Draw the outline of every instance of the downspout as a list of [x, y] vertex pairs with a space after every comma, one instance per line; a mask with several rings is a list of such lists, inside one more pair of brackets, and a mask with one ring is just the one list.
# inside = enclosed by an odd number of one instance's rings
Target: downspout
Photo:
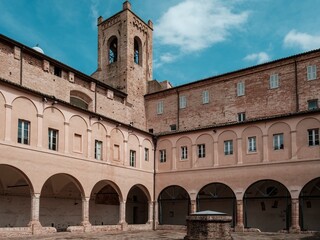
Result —
[[153, 176], [153, 230], [156, 230], [156, 210], [157, 212], [156, 205], [156, 195], [155, 191], [156, 181], [156, 160], [157, 144], [157, 137], [155, 136], [153, 136], [154, 152], [154, 169]]
[[294, 62], [295, 66], [295, 97], [296, 103], [295, 101], [296, 107], [295, 111], [298, 112], [299, 112], [299, 102], [298, 87], [298, 77], [297, 66], [297, 62], [295, 58]]

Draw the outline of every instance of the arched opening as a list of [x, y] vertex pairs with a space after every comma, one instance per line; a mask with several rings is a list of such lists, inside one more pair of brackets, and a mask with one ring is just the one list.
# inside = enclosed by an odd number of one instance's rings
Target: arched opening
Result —
[[291, 216], [291, 199], [290, 194], [286, 187], [280, 183], [276, 181], [272, 180], [262, 180], [252, 184], [246, 191], [244, 195], [244, 218], [245, 227], [250, 228], [257, 228], [265, 232], [276, 232], [282, 230], [288, 230], [291, 224], [290, 222]]
[[320, 226], [319, 222], [320, 216], [320, 177], [315, 179], [314, 179], [305, 185], [302, 190], [299, 197], [300, 203], [300, 226], [302, 230], [316, 231], [320, 231]]
[[136, 185], [131, 188], [128, 194], [126, 204], [126, 222], [129, 224], [143, 224], [147, 223], [148, 219], [148, 197], [146, 193], [147, 190], [142, 187]]
[[234, 193], [231, 188], [224, 184], [220, 183], [212, 183], [203, 187], [199, 192], [197, 196], [197, 211], [203, 211], [208, 210], [222, 212], [228, 215], [233, 217], [232, 228], [235, 224], [236, 215], [236, 198]]
[[134, 62], [137, 64], [142, 65], [142, 50], [141, 52], [142, 47], [141, 40], [137, 37], [135, 37], [134, 40]]
[[79, 91], [74, 90], [70, 92], [70, 103], [75, 106], [80, 108], [88, 110], [92, 101], [90, 97], [83, 93]]
[[96, 184], [92, 191], [90, 199], [89, 208], [89, 213], [90, 223], [93, 225], [114, 225], [118, 224], [119, 220], [119, 215], [120, 201], [119, 190], [117, 186], [111, 182], [107, 181], [101, 181]]
[[32, 191], [32, 187], [29, 181], [25, 175], [19, 170], [11, 166], [5, 165], [0, 165], [0, 227], [26, 227], [30, 221], [31, 205], [31, 201], [30, 192]]
[[159, 224], [178, 225], [186, 225], [186, 217], [189, 213], [190, 205], [190, 198], [188, 192], [183, 188], [179, 186], [170, 186], [162, 190], [158, 198], [159, 210]]
[[109, 44], [109, 49], [108, 53], [109, 57], [109, 64], [116, 62], [117, 62], [118, 58], [118, 39], [116, 37], [112, 37], [111, 39], [110, 37]]
[[69, 226], [73, 226], [80, 225], [82, 218], [82, 198], [83, 192], [82, 188], [76, 179], [69, 175], [65, 174], [56, 174], [48, 179], [43, 186], [41, 191], [40, 200], [40, 221], [43, 226], [55, 227], [59, 231], [66, 231]]

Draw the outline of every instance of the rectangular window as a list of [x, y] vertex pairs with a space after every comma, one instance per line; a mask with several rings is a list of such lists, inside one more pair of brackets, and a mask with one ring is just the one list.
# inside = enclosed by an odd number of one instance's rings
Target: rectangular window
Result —
[[187, 103], [186, 98], [186, 96], [180, 96], [179, 99], [179, 108], [181, 109], [186, 108]]
[[181, 159], [184, 160], [188, 158], [188, 151], [187, 146], [182, 146], [181, 149]]
[[62, 76], [62, 69], [56, 66], [54, 66], [54, 75], [60, 77]]
[[48, 131], [48, 149], [56, 151], [58, 150], [58, 130], [53, 129], [49, 128]]
[[204, 104], [208, 104], [209, 102], [209, 92], [210, 91], [206, 90], [202, 92], [202, 103]]
[[317, 129], [308, 129], [308, 142], [309, 146], [314, 146], [319, 145], [319, 128]]
[[130, 150], [130, 165], [131, 167], [135, 167], [136, 165], [136, 151]]
[[249, 137], [248, 140], [248, 152], [256, 152], [256, 137]]
[[95, 159], [100, 160], [102, 160], [102, 143], [103, 145], [102, 141], [96, 140], [95, 141]]
[[316, 65], [309, 65], [311, 66], [307, 66], [307, 79], [310, 80], [315, 80], [317, 77], [317, 69]]
[[245, 95], [245, 87], [244, 82], [238, 82], [237, 85], [237, 96], [241, 96]]
[[279, 87], [279, 79], [278, 74], [271, 74], [270, 77], [269, 81], [270, 87], [270, 89], [274, 89]]
[[318, 99], [312, 99], [314, 100], [309, 100], [308, 103], [308, 110], [311, 110], [318, 109]]
[[243, 113], [238, 113], [238, 122], [242, 122], [246, 120], [246, 117], [245, 112], [241, 112]]
[[82, 151], [82, 135], [78, 134], [74, 134], [74, 139], [73, 146], [74, 152], [78, 152], [81, 153]]
[[205, 144], [199, 144], [198, 146], [197, 144], [198, 150], [198, 158], [205, 158], [206, 153], [205, 150]]
[[115, 144], [113, 148], [113, 156], [114, 160], [119, 161], [120, 159], [120, 146]]
[[233, 153], [233, 141], [231, 140], [226, 140], [228, 141], [224, 141], [224, 154], [227, 155], [232, 155]]
[[163, 112], [163, 101], [161, 101], [157, 103], [157, 114], [162, 114]]
[[283, 138], [283, 133], [279, 133], [281, 134], [274, 134], [273, 137], [273, 142], [274, 150], [277, 150], [284, 149]]
[[30, 143], [30, 122], [28, 121], [19, 119], [18, 122], [18, 143], [26, 144], [29, 145]]
[[162, 149], [164, 150], [160, 150], [159, 152], [160, 156], [160, 163], [162, 163], [166, 162], [166, 150]]
[[145, 155], [144, 159], [145, 157], [145, 161], [149, 161], [149, 149], [147, 148], [145, 148], [144, 154], [145, 152], [144, 157]]

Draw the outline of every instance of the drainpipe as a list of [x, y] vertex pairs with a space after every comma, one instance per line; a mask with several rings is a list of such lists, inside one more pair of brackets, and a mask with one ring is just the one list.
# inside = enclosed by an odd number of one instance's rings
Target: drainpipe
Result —
[[156, 210], [156, 195], [155, 191], [156, 181], [156, 160], [157, 144], [157, 137], [155, 136], [153, 136], [154, 152], [154, 164], [153, 181], [153, 230], [156, 230]]
[[296, 58], [294, 62], [295, 68], [295, 93], [296, 107], [295, 111], [298, 112], [299, 112], [299, 102], [298, 87], [298, 76], [297, 67], [297, 63]]

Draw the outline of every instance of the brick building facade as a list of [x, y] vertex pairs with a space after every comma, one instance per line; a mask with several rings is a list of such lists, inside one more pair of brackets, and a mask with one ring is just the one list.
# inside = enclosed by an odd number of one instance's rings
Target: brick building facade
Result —
[[185, 225], [186, 215], [199, 210], [210, 210], [226, 212], [233, 217], [233, 226], [236, 231], [259, 229], [263, 231], [319, 231], [320, 201], [320, 153], [319, 138], [320, 118], [318, 102], [320, 95], [320, 51], [316, 50], [252, 67], [174, 87], [168, 82], [158, 82], [152, 79], [152, 21], [146, 23], [132, 12], [130, 3], [125, 1], [122, 11], [105, 20], [98, 18], [98, 67], [92, 76], [88, 76], [31, 48], [0, 34], [0, 150], [0, 231], [12, 231], [34, 233], [61, 231], [105, 231], [117, 229], [157, 229]]

